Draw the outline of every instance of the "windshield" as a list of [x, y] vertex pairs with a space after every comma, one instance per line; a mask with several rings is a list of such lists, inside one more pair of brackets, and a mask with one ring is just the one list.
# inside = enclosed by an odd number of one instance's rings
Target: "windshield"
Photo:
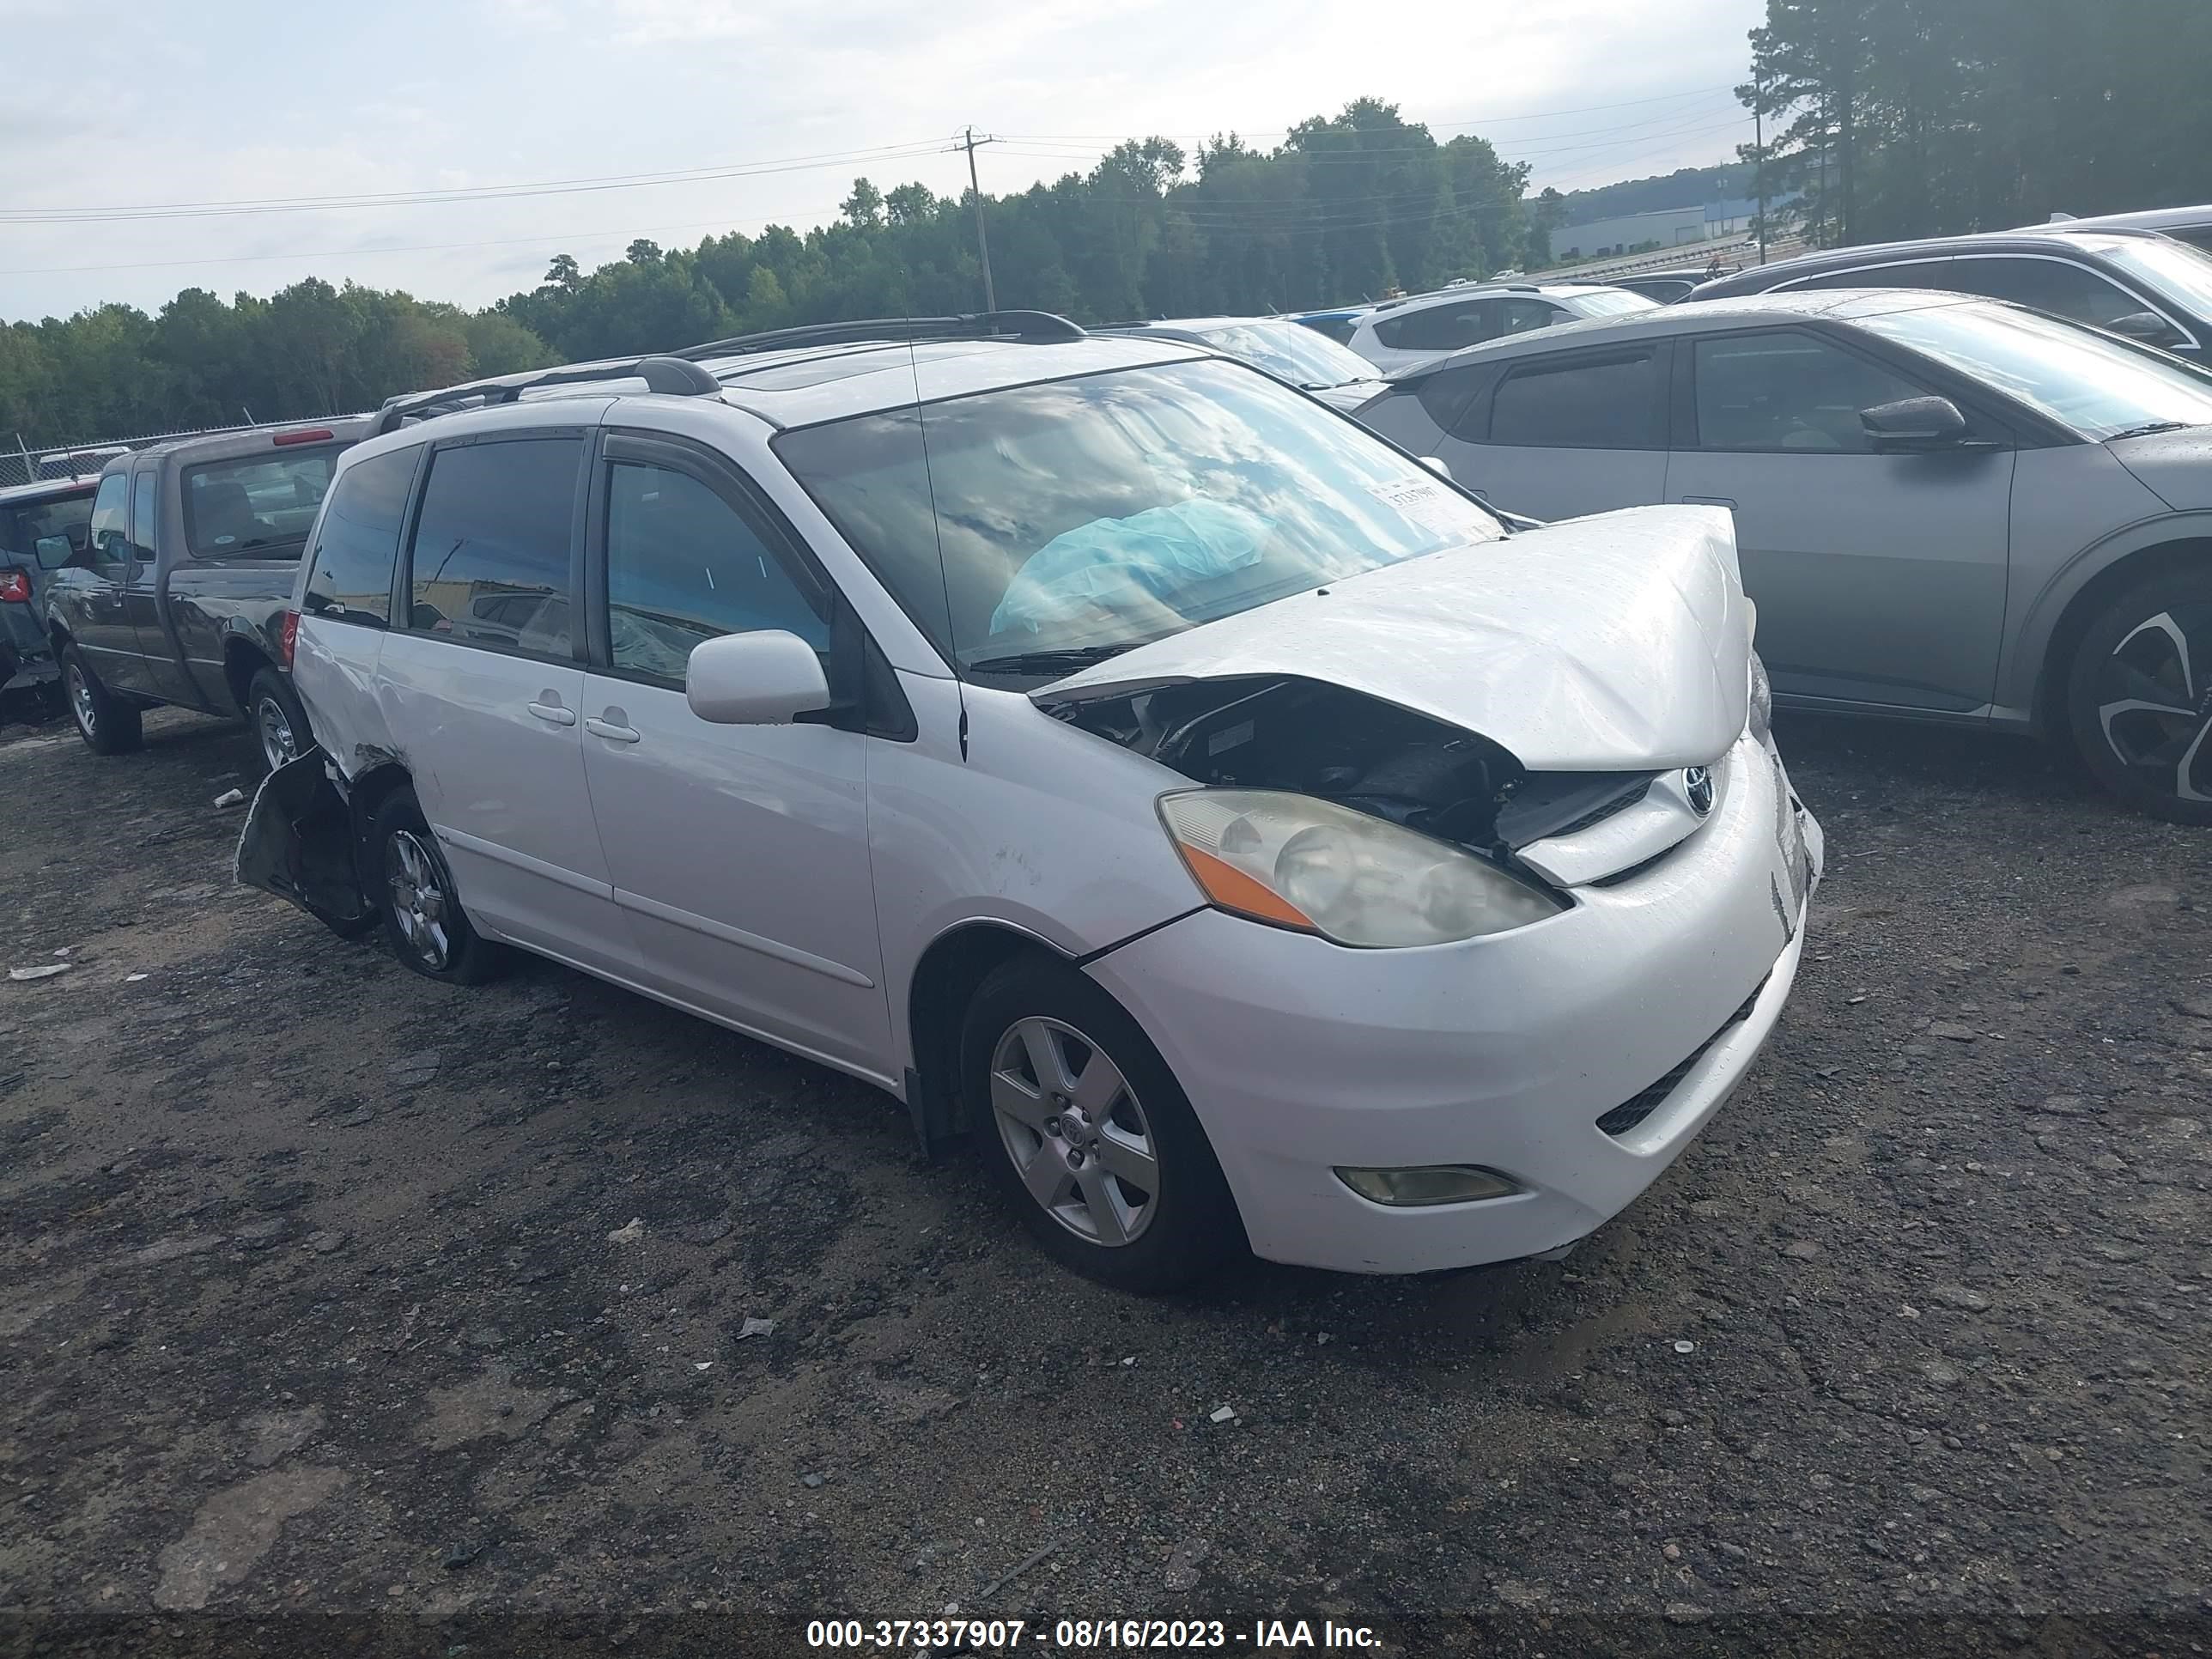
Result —
[[1659, 308], [1658, 302], [1644, 295], [1624, 289], [1593, 289], [1573, 295], [1568, 302], [1570, 308], [1581, 316], [1595, 317], [1624, 314]]
[[44, 568], [56, 568], [88, 548], [92, 495], [89, 489], [79, 495], [0, 506], [0, 556], [10, 556]]
[[774, 443], [781, 459], [946, 659], [962, 669], [1036, 653], [1103, 651], [1127, 647], [1410, 557], [1502, 536], [1502, 527], [1471, 500], [1371, 435], [1250, 369], [1218, 360], [1177, 363], [1012, 388], [787, 432]]
[[185, 469], [182, 476], [184, 519], [187, 546], [193, 556], [210, 558], [296, 556], [319, 506], [343, 446], [329, 446], [210, 463]]
[[1291, 322], [1255, 321], [1202, 331], [1200, 337], [1217, 349], [1251, 363], [1308, 391], [1324, 389], [1376, 377], [1375, 366], [1345, 347], [1309, 328]]
[[2009, 394], [2094, 441], [2154, 426], [2212, 424], [2212, 375], [2170, 356], [2038, 313], [1984, 302], [1935, 306], [1855, 318], [1857, 325], [1882, 338], [1911, 348]]
[[2166, 299], [2201, 318], [2212, 318], [2212, 255], [2172, 240], [2145, 238], [2115, 238], [2095, 244], [2108, 261], [2160, 298]]

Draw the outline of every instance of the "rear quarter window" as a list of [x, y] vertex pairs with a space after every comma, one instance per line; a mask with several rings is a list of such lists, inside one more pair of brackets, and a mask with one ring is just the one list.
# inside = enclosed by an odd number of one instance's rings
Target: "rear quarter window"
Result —
[[422, 446], [414, 445], [359, 462], [340, 476], [321, 518], [302, 605], [305, 614], [374, 627], [386, 627], [400, 528]]

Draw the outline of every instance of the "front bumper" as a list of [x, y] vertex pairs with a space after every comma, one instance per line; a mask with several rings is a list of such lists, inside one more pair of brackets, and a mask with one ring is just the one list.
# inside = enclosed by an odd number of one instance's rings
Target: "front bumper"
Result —
[[[1273, 1260], [1345, 1271], [1406, 1273], [1514, 1259], [1555, 1249], [1584, 1236], [1624, 1208], [1668, 1165], [1726, 1100], [1777, 1024], [1801, 960], [1807, 902], [1823, 855], [1818, 824], [1795, 802], [1778, 759], [1747, 735], [1730, 754], [1709, 820], [1669, 854], [1613, 885], [1582, 887], [1565, 914], [1498, 937], [1409, 950], [1357, 951], [1208, 910], [1194, 914], [1097, 958], [1088, 970], [1141, 1021], [1185, 1088], [1221, 1162], [1255, 1253]], [[1416, 1208], [1387, 1207], [1355, 1194], [1334, 1173], [1338, 1167], [1407, 1167], [1476, 1164], [1510, 1176], [1523, 1190], [1500, 1199]]]

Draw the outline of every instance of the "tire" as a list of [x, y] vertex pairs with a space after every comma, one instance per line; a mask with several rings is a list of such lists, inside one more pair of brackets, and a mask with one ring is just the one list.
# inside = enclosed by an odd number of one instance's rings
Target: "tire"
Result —
[[[978, 987], [964, 1018], [960, 1051], [960, 1080], [986, 1168], [1047, 1255], [1080, 1274], [1126, 1291], [1152, 1294], [1187, 1286], [1247, 1248], [1232, 1196], [1201, 1127], [1170, 1070], [1132, 1017], [1080, 970], [1041, 952], [1026, 952], [1000, 966]], [[1039, 1075], [1057, 1057], [1060, 1072], [1039, 1088]]]
[[137, 750], [143, 741], [142, 709], [122, 700], [103, 687], [79, 647], [73, 642], [64, 647], [61, 654], [64, 699], [82, 738], [94, 752], [106, 757]]
[[2085, 766], [2098, 782], [2127, 805], [2151, 816], [2190, 825], [2212, 825], [2212, 570], [2169, 570], [2125, 590], [2091, 620], [2069, 667], [2065, 711], [2073, 742]]
[[246, 717], [262, 750], [264, 762], [271, 771], [313, 746], [313, 739], [305, 710], [286, 680], [273, 667], [264, 666], [256, 671], [250, 682], [246, 701]]
[[392, 954], [412, 970], [445, 984], [477, 985], [492, 978], [501, 966], [501, 948], [476, 933], [459, 901], [448, 868], [410, 787], [395, 789], [375, 811], [371, 835], [371, 870], [379, 883], [374, 898]]

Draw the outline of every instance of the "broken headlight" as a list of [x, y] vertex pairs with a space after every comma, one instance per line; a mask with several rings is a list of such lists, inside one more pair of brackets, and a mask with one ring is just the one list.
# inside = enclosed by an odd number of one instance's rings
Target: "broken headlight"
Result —
[[1162, 818], [1198, 884], [1215, 906], [1249, 918], [1319, 934], [1340, 944], [1369, 948], [1431, 945], [1509, 931], [1556, 914], [1565, 908], [1555, 897], [1460, 848], [1338, 805], [1296, 793], [1212, 788], [1168, 795], [1158, 803]]

